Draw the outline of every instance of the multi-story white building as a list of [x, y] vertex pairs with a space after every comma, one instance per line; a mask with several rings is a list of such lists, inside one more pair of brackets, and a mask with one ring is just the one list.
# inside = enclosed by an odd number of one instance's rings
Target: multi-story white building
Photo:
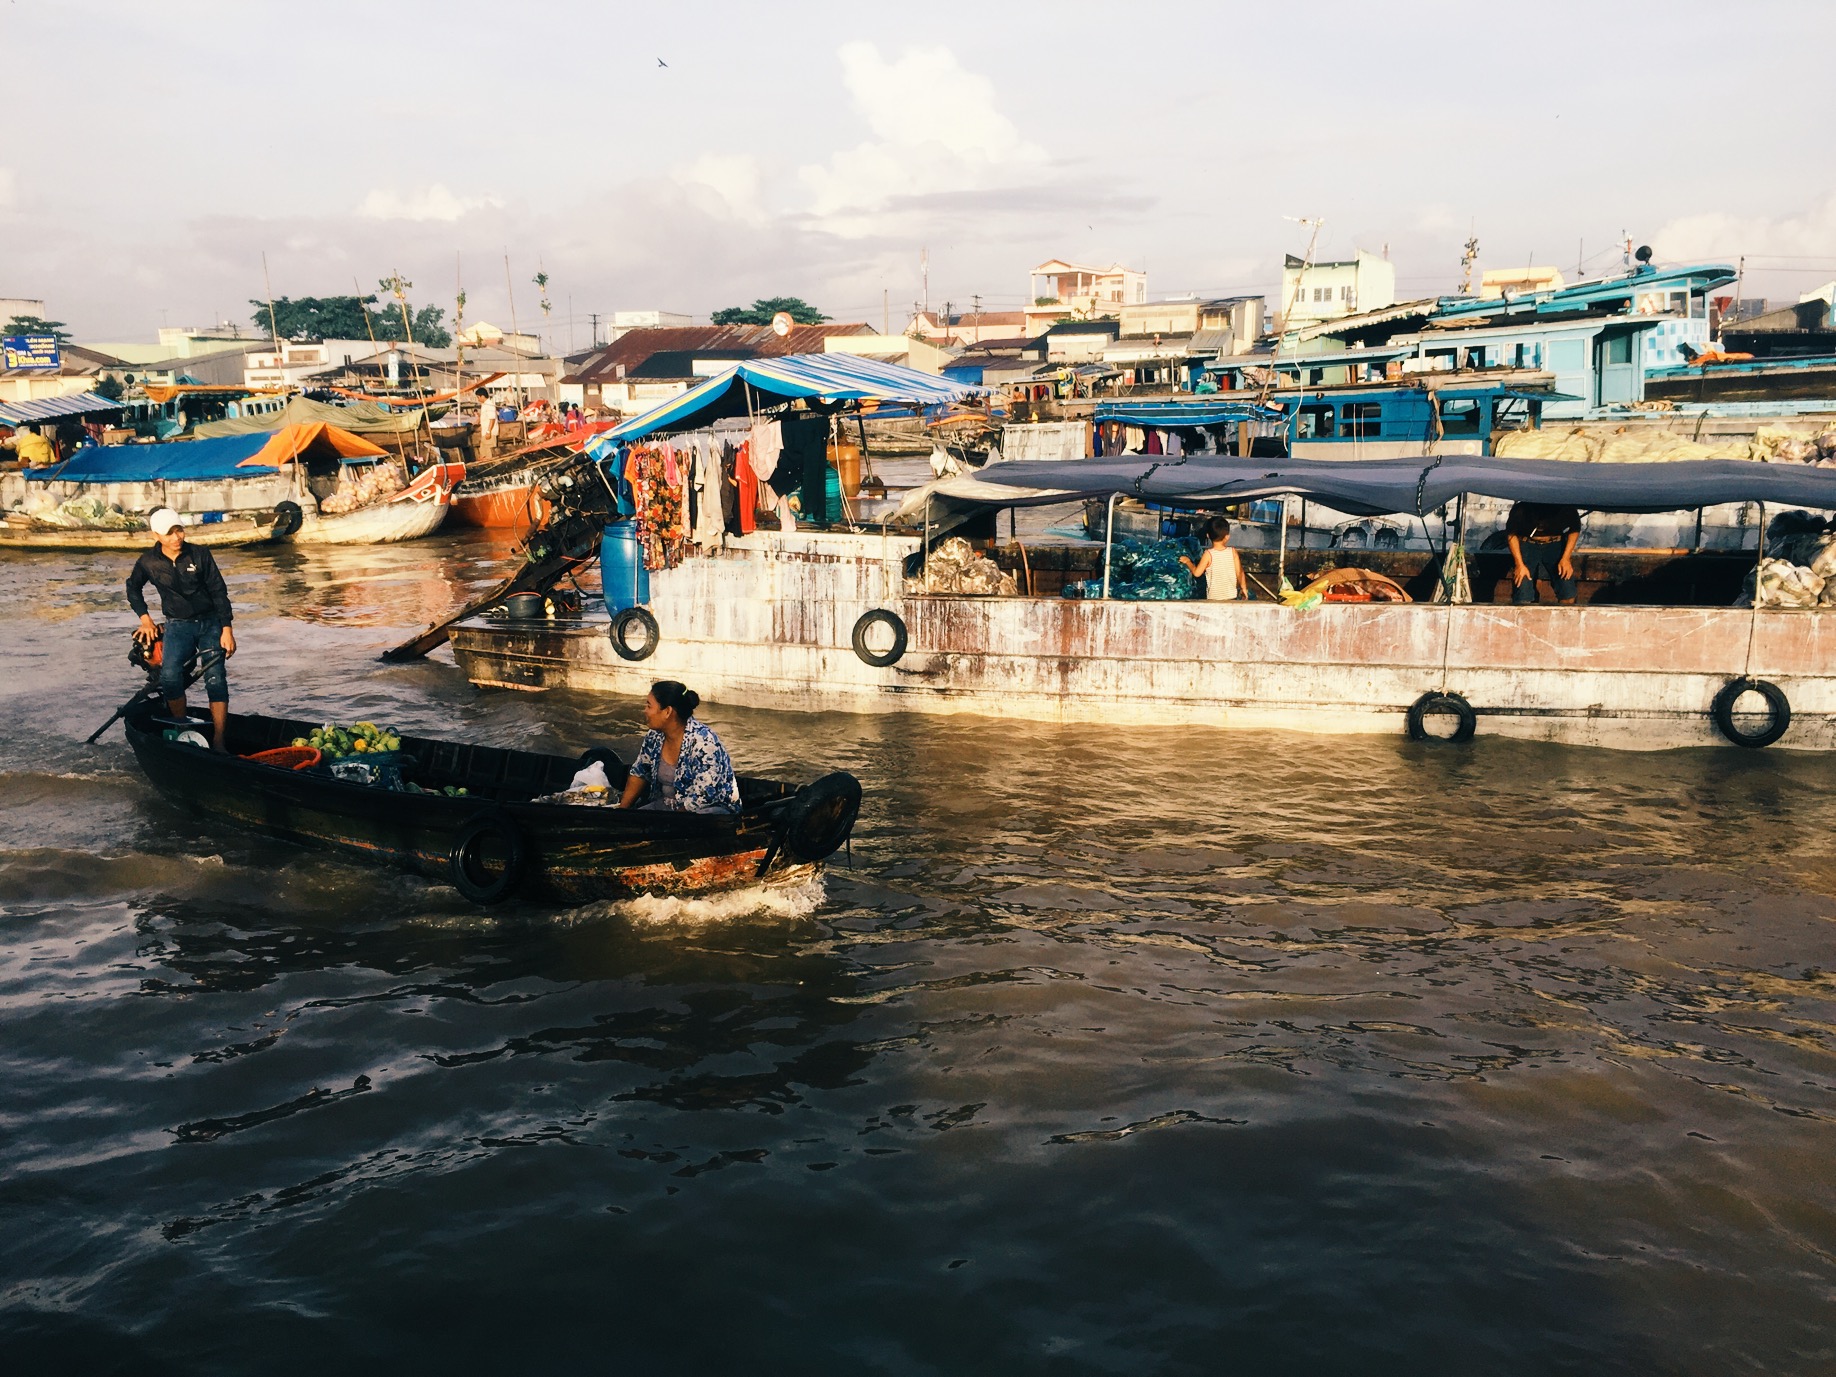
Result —
[[1051, 259], [1031, 269], [1025, 314], [1028, 337], [1036, 337], [1053, 323], [1065, 319], [1090, 319], [1118, 315], [1123, 306], [1147, 302], [1146, 273], [1115, 264], [1105, 268]]
[[1284, 266], [1281, 296], [1281, 328], [1289, 329], [1392, 306], [1396, 300], [1395, 267], [1385, 258], [1359, 250], [1351, 260], [1310, 263], [1288, 254]]

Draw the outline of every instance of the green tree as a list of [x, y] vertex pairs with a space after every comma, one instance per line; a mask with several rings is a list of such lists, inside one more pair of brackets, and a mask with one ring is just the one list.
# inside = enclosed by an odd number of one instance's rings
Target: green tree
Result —
[[51, 335], [61, 343], [71, 339], [65, 328], [65, 323], [34, 316], [14, 316], [0, 331], [2, 335]]
[[788, 313], [796, 324], [811, 325], [827, 322], [831, 318], [800, 298], [792, 297], [759, 298], [748, 307], [730, 307], [715, 311], [711, 317], [712, 323], [718, 325], [742, 324], [769, 325], [775, 315], [781, 312]]
[[104, 376], [97, 384], [94, 390], [96, 394], [110, 401], [117, 401], [121, 399], [124, 389], [122, 382], [112, 377]]
[[[401, 312], [394, 302], [378, 308], [378, 294], [361, 297], [351, 295], [276, 299], [273, 304], [274, 330], [282, 339], [297, 342], [328, 339], [364, 340], [373, 335], [379, 343], [402, 341], [405, 337]], [[436, 349], [450, 346], [453, 336], [443, 327], [444, 308], [428, 306], [417, 309], [409, 305], [415, 341]], [[251, 300], [253, 321], [264, 335], [270, 327], [268, 302]]]

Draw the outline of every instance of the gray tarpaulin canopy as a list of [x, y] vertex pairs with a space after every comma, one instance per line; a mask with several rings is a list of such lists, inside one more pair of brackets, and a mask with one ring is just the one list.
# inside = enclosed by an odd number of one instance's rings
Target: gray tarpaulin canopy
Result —
[[1145, 455], [1085, 461], [996, 463], [985, 467], [970, 480], [947, 479], [923, 491], [936, 500], [957, 505], [1041, 505], [1121, 494], [1159, 503], [1210, 507], [1293, 493], [1354, 515], [1424, 514], [1464, 494], [1628, 513], [1650, 513], [1750, 501], [1776, 505], [1836, 510], [1836, 469], [1745, 460], [1711, 460], [1656, 463], [1595, 463], [1456, 455], [1390, 460], [1266, 460], [1198, 455], [1157, 461]]
[[423, 420], [421, 410], [394, 411], [374, 403], [360, 402], [344, 406], [323, 403], [295, 395], [281, 411], [225, 419], [196, 426], [193, 433], [197, 438], [219, 438], [224, 436], [273, 433], [293, 424], [304, 424], [319, 421], [362, 435], [411, 433], [421, 427]]

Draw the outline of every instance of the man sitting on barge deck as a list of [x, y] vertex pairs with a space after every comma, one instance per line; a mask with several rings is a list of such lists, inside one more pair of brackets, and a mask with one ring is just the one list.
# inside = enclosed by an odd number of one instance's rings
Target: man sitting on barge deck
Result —
[[1506, 525], [1506, 541], [1512, 557], [1512, 601], [1516, 604], [1539, 603], [1538, 580], [1550, 582], [1558, 605], [1575, 605], [1577, 590], [1572, 556], [1580, 533], [1580, 515], [1576, 507], [1524, 502], [1512, 506]]

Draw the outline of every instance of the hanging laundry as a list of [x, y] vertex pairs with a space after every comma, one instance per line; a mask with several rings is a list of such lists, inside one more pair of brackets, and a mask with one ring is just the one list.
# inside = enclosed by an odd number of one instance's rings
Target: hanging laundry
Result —
[[1168, 456], [1182, 456], [1184, 452], [1183, 442], [1180, 433], [1176, 430], [1167, 432], [1165, 452]]
[[1157, 429], [1151, 429], [1146, 432], [1146, 442], [1144, 452], [1151, 455], [1159, 455], [1163, 453], [1162, 432]]
[[692, 525], [695, 540], [705, 546], [721, 545], [725, 530], [722, 485], [722, 455], [724, 446], [710, 435], [698, 438], [696, 460], [695, 487], [697, 499]]
[[735, 467], [738, 491], [738, 520], [741, 533], [750, 533], [756, 529], [756, 516], [758, 497], [758, 480], [750, 460], [749, 443], [741, 443], [736, 456]]
[[626, 473], [636, 499], [636, 532], [647, 570], [662, 570], [678, 566], [686, 552], [687, 538], [685, 492], [671, 446], [664, 444], [632, 446]]

